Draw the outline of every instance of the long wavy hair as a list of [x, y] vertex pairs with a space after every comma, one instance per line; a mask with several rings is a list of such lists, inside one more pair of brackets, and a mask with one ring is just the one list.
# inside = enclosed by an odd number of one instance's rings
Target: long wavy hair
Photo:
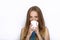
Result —
[[[40, 8], [36, 6], [32, 6], [31, 9], [30, 7], [27, 13], [27, 17], [25, 25], [23, 34], [24, 36], [23, 35], [23, 40], [25, 40], [26, 37], [29, 29], [30, 22], [29, 18], [30, 20], [30, 15], [31, 11], [36, 11], [38, 14], [38, 24], [39, 22], [38, 26], [40, 35], [43, 37], [45, 33], [45, 24], [43, 16]], [[38, 40], [37, 34], [36, 36], [36, 40]]]

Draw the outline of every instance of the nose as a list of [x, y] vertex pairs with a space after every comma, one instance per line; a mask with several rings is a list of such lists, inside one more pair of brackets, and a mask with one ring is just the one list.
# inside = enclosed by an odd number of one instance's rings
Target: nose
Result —
[[36, 20], [37, 19], [33, 17], [32, 20]]

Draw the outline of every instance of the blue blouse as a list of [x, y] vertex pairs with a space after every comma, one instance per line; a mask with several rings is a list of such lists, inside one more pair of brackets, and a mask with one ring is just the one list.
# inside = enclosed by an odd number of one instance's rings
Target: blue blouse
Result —
[[30, 39], [31, 40], [35, 40], [36, 33], [33, 31], [31, 36]]
[[[33, 31], [31, 36], [30, 39], [31, 40], [35, 40], [36, 33]], [[43, 37], [41, 38], [44, 40], [45, 40]]]

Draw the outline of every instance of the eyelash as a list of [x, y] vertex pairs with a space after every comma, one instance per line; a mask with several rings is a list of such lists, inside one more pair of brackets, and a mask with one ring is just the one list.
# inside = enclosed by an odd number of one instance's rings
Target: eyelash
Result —
[[[39, 18], [37, 16], [34, 17]], [[29, 17], [32, 18], [32, 16]]]
[[37, 16], [34, 17], [39, 18]]

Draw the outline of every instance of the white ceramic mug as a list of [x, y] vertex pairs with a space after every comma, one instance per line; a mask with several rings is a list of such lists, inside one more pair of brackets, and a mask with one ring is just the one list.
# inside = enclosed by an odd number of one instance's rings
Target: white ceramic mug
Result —
[[31, 21], [32, 26], [35, 30], [35, 27], [37, 27], [38, 23], [36, 20], [32, 20], [34, 21]]

